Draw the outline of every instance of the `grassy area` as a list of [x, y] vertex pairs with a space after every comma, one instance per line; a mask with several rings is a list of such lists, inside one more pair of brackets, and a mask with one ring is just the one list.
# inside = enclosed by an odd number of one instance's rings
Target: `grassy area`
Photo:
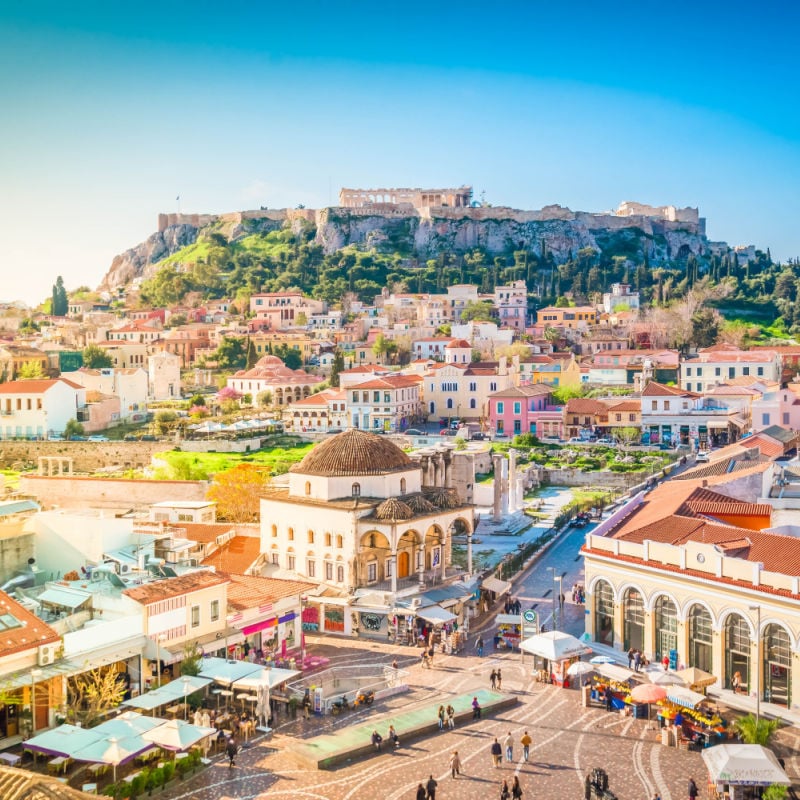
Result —
[[19, 485], [19, 479], [20, 475], [19, 471], [8, 469], [0, 469], [0, 474], [3, 477], [5, 486], [12, 489], [17, 489]]

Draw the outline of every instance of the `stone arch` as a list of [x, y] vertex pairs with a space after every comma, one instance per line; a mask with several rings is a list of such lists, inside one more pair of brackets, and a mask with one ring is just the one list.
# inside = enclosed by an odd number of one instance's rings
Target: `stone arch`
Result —
[[472, 522], [463, 517], [456, 517], [450, 524], [448, 528], [449, 535], [460, 535], [472, 533]]
[[[748, 615], [743, 609], [735, 607], [729, 607], [720, 612], [714, 631], [723, 631], [728, 618], [733, 615], [738, 615], [744, 619], [749, 629], [751, 639], [756, 639], [756, 629], [755, 625]], [[763, 621], [762, 626], [763, 629]]]
[[646, 609], [648, 600], [647, 595], [641, 587], [640, 585], [630, 582], [626, 582], [617, 587], [615, 598], [615, 603], [622, 603], [627, 592], [632, 589], [638, 592], [642, 597]]
[[649, 612], [654, 612], [659, 597], [666, 597], [671, 601], [675, 608], [678, 621], [684, 621], [683, 611], [681, 605], [672, 593], [662, 589], [656, 589], [649, 599], [645, 601], [645, 609]]
[[607, 577], [599, 575], [591, 579], [586, 585], [587, 594], [591, 595], [594, 593], [596, 585], [601, 581], [605, 582], [611, 586], [613, 597], [615, 604], [619, 602], [619, 594], [616, 589], [613, 582]]
[[797, 650], [796, 644], [797, 646], [798, 639], [790, 627], [785, 621], [771, 617], [768, 618], [764, 617], [761, 622], [761, 630], [760, 635], [763, 636], [769, 626], [772, 625], [782, 628], [787, 635], [793, 650]]
[[[614, 617], [616, 606], [615, 594], [613, 584], [605, 578], [598, 576], [592, 582], [590, 593], [590, 611], [592, 615], [594, 631], [594, 640], [613, 647], [615, 634]], [[609, 592], [603, 591], [606, 586]]]

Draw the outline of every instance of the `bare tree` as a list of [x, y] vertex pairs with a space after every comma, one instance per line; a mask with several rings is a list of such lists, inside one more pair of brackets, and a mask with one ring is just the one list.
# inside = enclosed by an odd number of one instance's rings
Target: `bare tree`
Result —
[[68, 682], [67, 703], [67, 715], [70, 722], [80, 722], [83, 727], [90, 727], [106, 713], [121, 704], [126, 688], [119, 673], [111, 666], [93, 669], [70, 678]]

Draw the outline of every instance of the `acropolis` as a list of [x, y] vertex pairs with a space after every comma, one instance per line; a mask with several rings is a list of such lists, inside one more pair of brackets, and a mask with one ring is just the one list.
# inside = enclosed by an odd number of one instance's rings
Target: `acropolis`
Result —
[[383, 204], [390, 204], [400, 206], [410, 206], [416, 209], [435, 207], [450, 207], [465, 208], [471, 205], [473, 191], [471, 186], [463, 185], [457, 188], [426, 189], [414, 188], [395, 188], [357, 189], [341, 188], [339, 195], [339, 206], [346, 208], [360, 208]]

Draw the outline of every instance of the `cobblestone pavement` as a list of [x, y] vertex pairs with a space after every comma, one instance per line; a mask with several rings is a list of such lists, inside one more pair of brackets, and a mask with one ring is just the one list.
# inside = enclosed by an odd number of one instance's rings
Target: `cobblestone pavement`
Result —
[[[398, 660], [399, 667], [408, 669], [409, 693], [376, 703], [370, 708], [336, 717], [310, 720], [277, 718], [275, 736], [269, 741], [257, 739], [240, 753], [232, 770], [222, 756], [215, 756], [211, 766], [169, 791], [169, 800], [246, 800], [260, 798], [311, 798], [315, 800], [398, 800], [414, 797], [417, 784], [433, 774], [439, 784], [438, 799], [481, 800], [498, 796], [500, 781], [519, 775], [526, 799], [583, 798], [583, 775], [593, 767], [604, 767], [610, 775], [610, 787], [620, 800], [649, 800], [657, 790], [663, 800], [682, 800], [690, 774], [702, 785], [706, 778], [700, 754], [661, 747], [658, 731], [649, 729], [646, 721], [627, 718], [598, 709], [581, 709], [578, 693], [532, 682], [530, 658], [524, 664], [517, 653], [479, 658], [472, 653], [450, 656], [437, 655], [432, 670], [420, 668], [416, 649], [362, 641], [340, 643], [337, 647], [309, 637], [312, 652], [329, 657], [332, 665]], [[520, 705], [449, 732], [439, 732], [433, 719], [429, 736], [405, 743], [396, 751], [377, 754], [329, 771], [309, 770], [292, 756], [292, 745], [296, 738], [334, 731], [341, 726], [374, 719], [376, 727], [385, 733], [382, 717], [393, 710], [445, 702], [449, 696], [488, 686], [488, 672], [499, 665], [503, 671], [503, 690], [518, 695]], [[516, 741], [513, 763], [504, 762], [500, 768], [492, 767], [489, 749], [496, 735], [501, 741], [510, 730]], [[454, 748], [460, 752], [464, 774], [456, 779], [449, 777], [448, 758]], [[522, 763], [519, 739], [526, 728], [534, 739], [529, 763]]]

